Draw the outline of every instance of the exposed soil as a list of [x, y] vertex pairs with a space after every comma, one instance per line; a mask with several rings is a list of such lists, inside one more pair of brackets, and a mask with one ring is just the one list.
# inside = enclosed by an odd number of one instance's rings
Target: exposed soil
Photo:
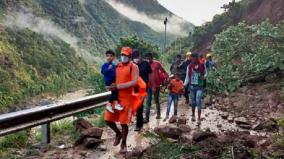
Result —
[[212, 106], [217, 109], [222, 111], [229, 112], [236, 117], [243, 117], [248, 118], [252, 122], [262, 121], [269, 118], [284, 118], [284, 102], [280, 95], [281, 82], [279, 79], [278, 81], [274, 81], [263, 83], [257, 83], [248, 85], [241, 88], [237, 91], [227, 96], [222, 97], [218, 97], [212, 100]]
[[257, 4], [254, 8], [250, 9], [248, 13], [245, 16], [244, 20], [250, 24], [256, 24], [261, 22], [267, 19], [269, 19], [271, 23], [275, 24], [280, 22], [280, 21], [284, 19], [284, 1], [282, 0], [258, 0]]

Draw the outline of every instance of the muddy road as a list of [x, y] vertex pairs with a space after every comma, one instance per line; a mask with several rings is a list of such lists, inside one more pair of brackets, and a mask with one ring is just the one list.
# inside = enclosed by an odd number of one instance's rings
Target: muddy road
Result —
[[[112, 144], [114, 139], [114, 134], [109, 128], [105, 127], [102, 138], [103, 142], [97, 149], [87, 149], [82, 146], [75, 147], [71, 144], [68, 146], [65, 145], [63, 149], [60, 145], [53, 145], [53, 147], [45, 151], [40, 153], [39, 156], [32, 156], [28, 157], [29, 159], [42, 158], [58, 159], [59, 158], [65, 159], [69, 158], [76, 159], [95, 159], [99, 158], [101, 159], [124, 158], [124, 156], [119, 153], [119, 146], [113, 148]], [[246, 131], [246, 129], [243, 129], [237, 126], [237, 124], [231, 120], [232, 116], [226, 112], [218, 110], [211, 106], [204, 109], [203, 110], [202, 122], [200, 126], [197, 126], [197, 123], [191, 121], [191, 108], [189, 105], [185, 105], [183, 100], [181, 100], [179, 105], [178, 112], [178, 116], [186, 117], [187, 121], [187, 125], [189, 125], [191, 129], [191, 134], [199, 130], [215, 132], [217, 134], [221, 134], [227, 131]], [[134, 117], [129, 129], [128, 144], [128, 150], [130, 151], [138, 147], [144, 149], [151, 146], [149, 139], [144, 136], [144, 132], [148, 131], [153, 132], [153, 129], [161, 125], [169, 125], [168, 121], [164, 122], [163, 119], [157, 120], [155, 118], [155, 110], [152, 110], [152, 115], [149, 123], [144, 125], [144, 129], [140, 132], [135, 132], [134, 129], [135, 121]], [[162, 112], [162, 117], [165, 117], [167, 104], [166, 102], [161, 104]], [[268, 134], [262, 133], [250, 130], [250, 134], [256, 134], [260, 136], [264, 136]]]

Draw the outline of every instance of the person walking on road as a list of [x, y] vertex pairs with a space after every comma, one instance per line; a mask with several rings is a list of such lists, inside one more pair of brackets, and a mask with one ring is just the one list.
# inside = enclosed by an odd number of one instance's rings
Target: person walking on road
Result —
[[169, 91], [168, 100], [168, 105], [165, 119], [163, 120], [165, 121], [169, 118], [172, 102], [174, 103], [174, 116], [177, 116], [178, 106], [179, 96], [184, 93], [184, 87], [183, 82], [180, 77], [180, 74], [176, 73], [174, 76], [174, 78], [170, 80], [170, 82], [168, 86]]
[[[142, 59], [141, 52], [140, 54], [139, 50], [134, 50], [132, 57], [133, 58], [133, 62], [138, 65], [139, 69], [139, 72], [140, 76], [146, 84], [147, 89], [148, 87], [148, 86], [150, 75], [152, 72], [151, 66], [150, 65], [147, 61], [143, 60]], [[143, 127], [143, 104], [141, 105], [137, 111], [136, 118], [136, 127], [134, 131], [140, 131]]]
[[180, 72], [180, 67], [182, 63], [182, 58], [180, 54], [178, 54], [177, 56], [176, 54], [176, 58], [175, 61], [171, 64], [170, 69], [171, 74], [174, 74]]
[[187, 73], [184, 85], [185, 86], [189, 84], [190, 88], [190, 92], [192, 101], [192, 119], [193, 123], [196, 119], [195, 118], [195, 110], [197, 107], [198, 111], [198, 120], [197, 124], [200, 125], [201, 123], [201, 117], [202, 101], [205, 84], [206, 77], [205, 76], [206, 71], [205, 68], [204, 64], [200, 62], [199, 57], [199, 55], [195, 53], [195, 54], [192, 55], [192, 63], [188, 66], [187, 71]]
[[[187, 52], [186, 55], [186, 59], [181, 63], [179, 67], [181, 74], [181, 78], [184, 83], [185, 81], [187, 71], [187, 67], [190, 65], [191, 61], [191, 57], [192, 53], [191, 52]], [[189, 104], [189, 85], [186, 85], [185, 87], [184, 96], [186, 100], [186, 103], [184, 104]]]
[[[138, 66], [130, 61], [132, 53], [132, 49], [129, 47], [123, 47], [121, 50], [121, 62], [117, 65], [116, 70], [116, 83], [110, 86], [109, 85], [109, 90], [118, 90], [118, 99], [120, 103], [120, 104], [123, 108], [124, 109], [120, 111], [114, 110], [114, 113], [107, 111], [104, 112], [104, 119], [106, 123], [116, 134], [116, 136], [113, 145], [116, 146], [120, 144], [121, 141], [121, 146], [120, 153], [126, 153], [127, 151], [127, 145], [128, 125], [131, 120], [132, 113], [131, 112], [132, 108], [134, 104], [134, 100], [132, 100], [134, 91], [134, 87], [137, 85], [139, 76], [139, 70]], [[122, 130], [122, 131], [119, 130], [115, 122], [119, 122], [121, 126]]]
[[144, 123], [148, 123], [149, 121], [151, 105], [152, 97], [153, 93], [154, 95], [154, 99], [155, 101], [157, 114], [156, 119], [161, 119], [160, 104], [159, 98], [160, 92], [160, 86], [164, 81], [162, 80], [166, 80], [168, 78], [168, 74], [167, 73], [160, 62], [156, 60], [153, 60], [153, 54], [151, 53], [147, 53], [145, 56], [147, 62], [149, 62], [152, 70], [152, 73], [150, 74], [149, 87], [147, 91], [146, 113], [146, 117], [144, 121]]

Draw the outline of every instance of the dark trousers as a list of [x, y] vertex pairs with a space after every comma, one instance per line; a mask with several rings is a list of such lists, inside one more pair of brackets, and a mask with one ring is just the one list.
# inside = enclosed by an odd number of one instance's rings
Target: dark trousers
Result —
[[146, 108], [146, 119], [149, 120], [150, 114], [151, 104], [152, 98], [153, 93], [154, 95], [154, 100], [156, 105], [157, 115], [158, 116], [160, 116], [161, 115], [160, 110], [160, 104], [159, 100], [160, 92], [160, 87], [158, 87], [154, 93], [151, 88], [148, 88], [147, 91], [147, 101], [146, 105], [147, 103]]
[[[115, 101], [118, 101], [118, 90], [113, 90], [115, 91], [111, 91], [111, 95], [109, 99], [110, 104], [111, 103]], [[106, 86], [109, 86], [113, 83], [106, 83]]]
[[111, 103], [114, 101], [118, 101], [118, 90], [114, 90], [116, 91], [111, 91], [111, 95], [109, 101]]
[[136, 117], [136, 127], [138, 128], [142, 128], [143, 126], [143, 107], [144, 107], [142, 103], [142, 106], [137, 110]]
[[186, 102], [189, 102], [189, 93], [190, 93], [189, 89], [189, 85], [188, 84], [185, 88], [184, 96], [186, 100]]

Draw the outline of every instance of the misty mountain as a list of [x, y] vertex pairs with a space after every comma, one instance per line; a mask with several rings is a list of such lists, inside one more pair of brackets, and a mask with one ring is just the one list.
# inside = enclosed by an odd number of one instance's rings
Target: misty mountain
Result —
[[[30, 19], [31, 17], [40, 18], [51, 23], [56, 27], [75, 37], [79, 46], [90, 52], [97, 55], [109, 48], [113, 48], [120, 38], [134, 34], [146, 41], [162, 46], [163, 42], [163, 33], [164, 29], [163, 20], [165, 16], [169, 16], [169, 42], [179, 36], [186, 36], [188, 32], [192, 30], [193, 26], [180, 18], [174, 15], [163, 7], [155, 0], [139, 1], [123, 1], [124, 6], [126, 9], [131, 8], [137, 12], [136, 17], [141, 18], [145, 14], [149, 15], [155, 12], [154, 16], [147, 16], [146, 20], [134, 20], [122, 14], [118, 11], [117, 6], [110, 5], [109, 0], [27, 0], [20, 1], [18, 0], [1, 0], [1, 4], [2, 10], [6, 10], [5, 14], [16, 19], [16, 23], [20, 25], [25, 22], [18, 21], [22, 19]], [[54, 30], [46, 26], [41, 30]], [[32, 21], [28, 23], [37, 25], [39, 22]], [[14, 20], [10, 18], [9, 21]], [[171, 16], [173, 20], [171, 22]]]
[[[11, 105], [14, 105], [27, 98], [35, 96], [44, 93], [59, 94], [78, 87], [88, 83], [89, 79], [99, 80], [96, 74], [103, 59], [104, 53], [107, 49], [114, 48], [121, 37], [130, 36], [134, 34], [145, 41], [161, 46], [164, 42], [164, 30], [163, 19], [156, 18], [169, 14], [179, 20], [179, 22], [184, 20], [178, 18], [168, 11], [155, 1], [142, 1], [146, 4], [138, 6], [138, 1], [130, 1], [122, 6], [128, 11], [135, 12], [136, 20], [119, 12], [116, 6], [108, 0], [0, 0], [0, 107], [0, 112], [9, 110]], [[176, 23], [168, 37], [168, 42], [170, 42], [179, 36], [185, 36], [193, 27], [186, 28], [179, 27], [180, 23]], [[150, 16], [154, 10], [159, 11], [155, 16]], [[146, 19], [141, 22], [141, 17]]]

